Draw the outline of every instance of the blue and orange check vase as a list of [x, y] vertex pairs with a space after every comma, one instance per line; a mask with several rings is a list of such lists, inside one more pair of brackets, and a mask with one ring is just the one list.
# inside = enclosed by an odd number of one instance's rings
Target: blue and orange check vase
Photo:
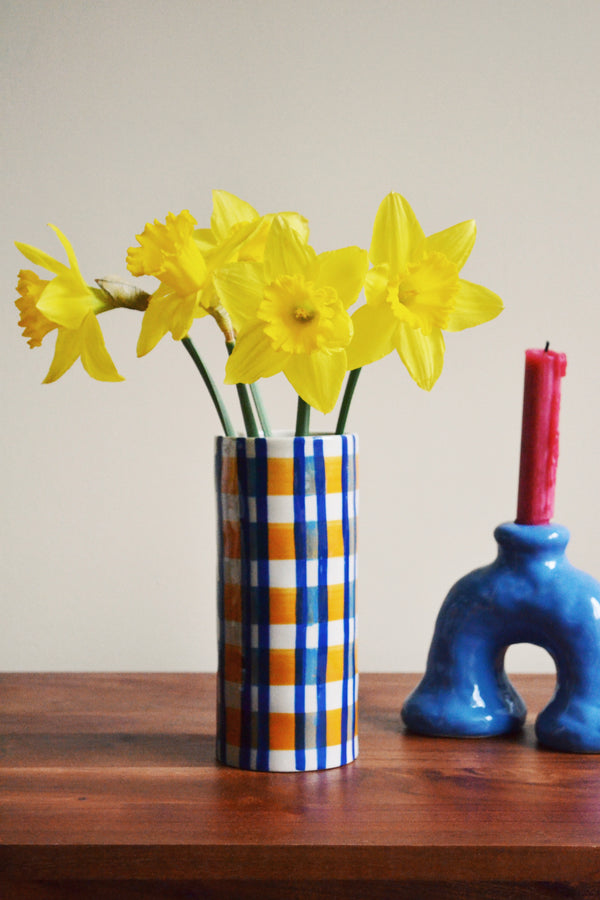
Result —
[[355, 760], [358, 750], [356, 708], [358, 680], [355, 645], [356, 524], [357, 520], [357, 440], [355, 435], [326, 435], [301, 437], [283, 436], [248, 438], [218, 437], [216, 443], [216, 476], [218, 523], [218, 642], [217, 757], [223, 764], [249, 770], [293, 772], [338, 767]]

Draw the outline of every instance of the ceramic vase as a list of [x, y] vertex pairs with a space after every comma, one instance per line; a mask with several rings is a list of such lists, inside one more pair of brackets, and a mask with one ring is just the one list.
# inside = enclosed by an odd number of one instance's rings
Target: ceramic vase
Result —
[[295, 772], [340, 766], [353, 761], [358, 753], [356, 707], [358, 681], [355, 650], [356, 620], [355, 612], [357, 492], [357, 440], [355, 435], [329, 435], [298, 437], [285, 435], [269, 437], [217, 437], [215, 462], [218, 523], [218, 631], [217, 760], [227, 765], [250, 770]]

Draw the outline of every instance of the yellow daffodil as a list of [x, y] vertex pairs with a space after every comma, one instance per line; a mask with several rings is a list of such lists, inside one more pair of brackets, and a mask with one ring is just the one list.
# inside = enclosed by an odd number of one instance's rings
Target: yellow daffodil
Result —
[[260, 378], [283, 372], [298, 394], [307, 403], [326, 414], [335, 405], [347, 368], [346, 350], [352, 337], [353, 325], [347, 310], [355, 302], [362, 287], [368, 264], [367, 253], [355, 246], [317, 255], [298, 232], [281, 216], [273, 219], [265, 244], [263, 263], [244, 261], [223, 268], [215, 277], [215, 285], [224, 304], [242, 325], [226, 369], [226, 384], [250, 383]]
[[354, 336], [348, 351], [349, 369], [356, 369], [383, 357], [396, 348], [411, 376], [422, 389], [430, 390], [442, 371], [445, 345], [443, 331], [456, 331], [481, 324], [497, 316], [503, 308], [501, 299], [489, 289], [461, 279], [459, 273], [474, 246], [476, 232], [475, 221], [467, 221], [426, 237], [408, 202], [399, 194], [391, 193], [382, 201], [376, 216], [369, 255], [373, 268], [368, 272], [365, 283], [366, 304], [353, 314]]
[[15, 303], [21, 314], [19, 323], [31, 347], [39, 346], [46, 334], [54, 329], [58, 330], [54, 356], [44, 383], [56, 381], [80, 358], [85, 369], [93, 378], [105, 381], [123, 381], [108, 353], [97, 318], [98, 314], [115, 306], [105, 293], [87, 285], [82, 277], [72, 246], [59, 229], [51, 225], [66, 251], [70, 267], [32, 246], [17, 242], [16, 246], [30, 262], [54, 273], [56, 277], [45, 281], [27, 269], [20, 272], [17, 289], [20, 297]]
[[208, 268], [202, 252], [194, 239], [194, 228], [196, 221], [186, 209], [176, 216], [171, 213], [167, 215], [165, 225], [156, 220], [153, 224], [147, 224], [142, 234], [137, 236], [140, 246], [129, 248], [127, 258], [128, 269], [136, 276], [147, 275], [155, 276], [161, 283], [159, 288], [150, 298], [143, 320], [137, 349], [138, 357], [147, 354], [169, 330], [176, 341], [186, 336], [195, 317], [205, 316], [213, 292], [209, 292]]
[[[221, 303], [214, 289], [213, 274], [224, 264], [239, 260], [261, 259], [273, 215], [261, 217], [253, 207], [228, 192], [213, 190], [213, 210], [210, 229], [195, 229], [196, 221], [186, 209], [176, 216], [169, 212], [164, 223], [147, 224], [138, 240], [141, 246], [128, 249], [127, 266], [133, 275], [152, 275], [162, 283], [151, 298], [143, 320], [138, 346], [138, 355], [144, 355], [154, 348], [166, 333], [170, 332], [176, 341], [186, 336], [194, 320], [210, 314], [215, 318], [227, 341], [232, 342], [239, 323]], [[296, 213], [285, 213], [291, 224], [299, 233], [308, 236], [306, 221]]]

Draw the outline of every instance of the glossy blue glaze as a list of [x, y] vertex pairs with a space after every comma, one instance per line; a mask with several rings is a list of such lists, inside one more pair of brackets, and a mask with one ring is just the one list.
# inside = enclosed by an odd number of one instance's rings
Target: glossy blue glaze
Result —
[[526, 642], [544, 647], [555, 660], [557, 675], [556, 694], [535, 721], [538, 742], [556, 750], [578, 752], [600, 752], [600, 583], [570, 564], [564, 553], [570, 536], [567, 529], [558, 525], [521, 525], [509, 523], [498, 526], [494, 534], [499, 546], [498, 557], [492, 564], [474, 571], [455, 583], [439, 612], [424, 678], [404, 704], [402, 718], [409, 729], [426, 735], [473, 737], [510, 733], [522, 727], [526, 713], [526, 705], [508, 680], [504, 668], [504, 655], [509, 645]]

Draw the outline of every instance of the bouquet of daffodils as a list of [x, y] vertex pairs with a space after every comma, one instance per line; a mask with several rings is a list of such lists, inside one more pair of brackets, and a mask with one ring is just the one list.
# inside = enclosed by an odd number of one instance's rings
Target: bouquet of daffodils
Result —
[[[159, 284], [152, 294], [116, 279], [100, 278], [91, 287], [82, 276], [72, 246], [59, 229], [51, 225], [65, 249], [68, 265], [29, 245], [15, 244], [28, 261], [55, 275], [47, 281], [30, 270], [20, 270], [18, 283], [20, 324], [31, 348], [38, 347], [49, 332], [57, 330], [55, 353], [44, 383], [57, 381], [79, 357], [85, 369], [95, 380], [123, 381], [106, 347], [98, 319], [100, 314], [122, 307], [142, 313], [137, 355], [151, 352], [167, 333], [185, 346], [203, 378], [226, 435], [235, 433], [218, 388], [191, 339], [189, 333], [196, 319], [212, 318], [224, 336], [225, 383], [236, 385], [248, 437], [271, 433], [256, 381], [283, 372], [297, 394], [296, 435], [308, 434], [311, 406], [324, 413], [332, 412], [344, 387], [336, 431], [344, 432], [351, 400], [362, 367], [396, 350], [409, 373], [421, 389], [430, 390], [443, 370], [445, 331], [457, 331], [489, 321], [502, 311], [502, 300], [490, 290], [462, 279], [459, 274], [473, 247], [477, 230], [472, 219], [426, 237], [408, 202], [398, 192], [385, 196], [376, 214], [369, 252], [354, 246], [318, 253], [310, 246], [307, 220], [296, 212], [262, 215], [247, 203], [226, 191], [214, 191], [210, 228], [200, 228], [188, 210], [147, 225], [127, 254], [127, 267], [133, 276], [154, 276]], [[357, 304], [364, 287], [365, 303]]]

